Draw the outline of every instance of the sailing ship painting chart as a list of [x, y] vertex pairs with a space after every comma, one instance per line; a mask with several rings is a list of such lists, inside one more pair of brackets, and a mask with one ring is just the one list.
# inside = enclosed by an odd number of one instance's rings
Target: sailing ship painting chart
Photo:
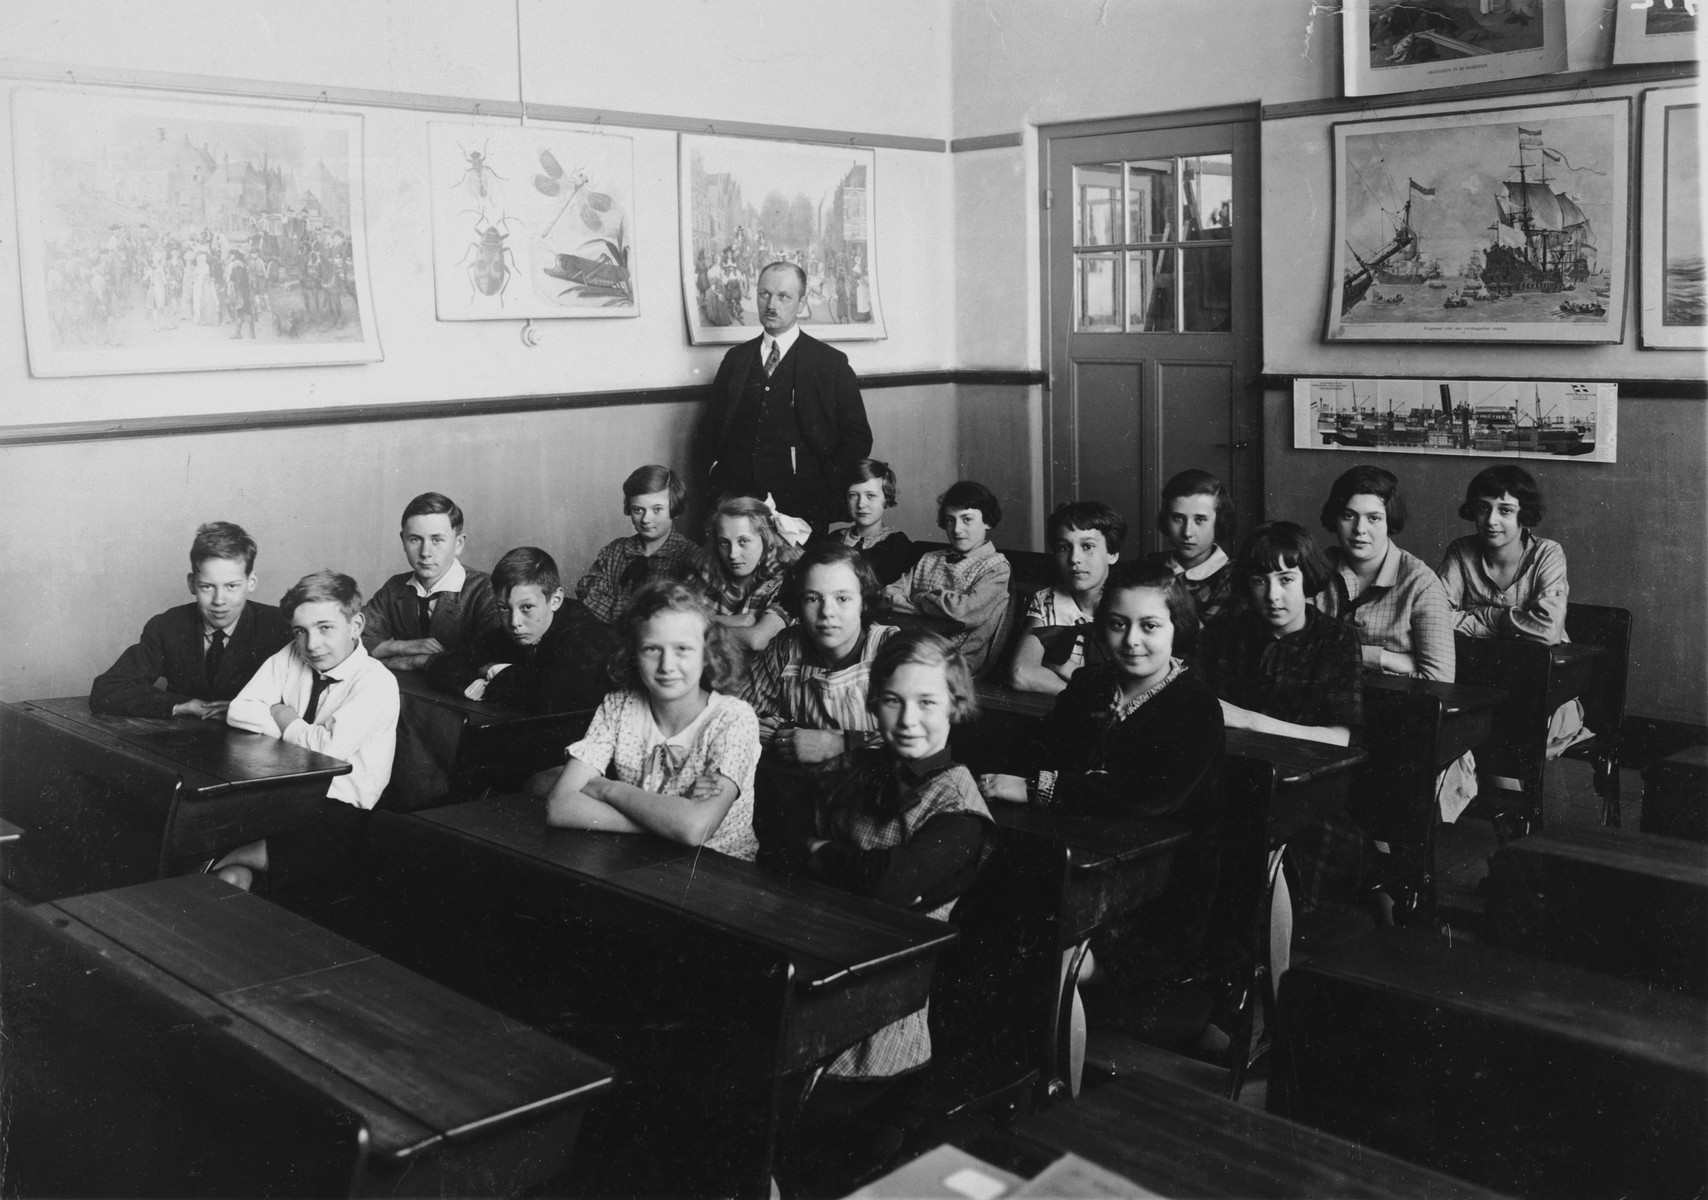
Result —
[[1612, 463], [1617, 454], [1617, 384], [1605, 382], [1516, 381], [1332, 378], [1302, 378], [1294, 381], [1294, 447], [1302, 449], [1346, 449], [1366, 453], [1397, 452], [1441, 455], [1550, 458]]
[[1628, 272], [1629, 100], [1615, 100], [1335, 125], [1335, 238], [1326, 339], [1383, 341], [1616, 343], [1622, 340]]

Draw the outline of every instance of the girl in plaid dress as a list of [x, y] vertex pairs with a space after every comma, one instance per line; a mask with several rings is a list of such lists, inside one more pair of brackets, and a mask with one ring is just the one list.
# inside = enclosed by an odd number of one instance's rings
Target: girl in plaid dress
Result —
[[649, 584], [635, 595], [623, 617], [625, 649], [612, 665], [618, 688], [603, 699], [584, 738], [566, 748], [567, 763], [554, 778], [535, 777], [548, 786], [547, 823], [555, 826], [625, 832], [642, 832], [752, 860], [758, 851], [752, 825], [754, 773], [759, 753], [757, 718], [748, 704], [721, 691], [739, 680], [739, 657], [696, 589], [679, 582]]
[[[761, 863], [811, 876], [854, 893], [945, 920], [993, 850], [993, 822], [971, 774], [949, 757], [949, 728], [976, 711], [972, 679], [966, 663], [944, 638], [928, 631], [910, 629], [887, 640], [872, 665], [867, 701], [883, 739], [881, 747], [854, 752], [847, 768], [793, 776], [793, 786], [767, 793], [760, 807]], [[866, 1109], [893, 1090], [894, 1082], [923, 1068], [932, 1056], [926, 1009], [922, 1007], [842, 1052], [832, 1062], [810, 1096], [805, 1121], [833, 1113], [840, 1123], [852, 1109]]]
[[717, 622], [728, 630], [732, 640], [748, 654], [763, 649], [788, 622], [779, 596], [788, 566], [799, 552], [778, 534], [766, 503], [753, 497], [724, 497], [708, 521], [705, 560], [699, 575]]

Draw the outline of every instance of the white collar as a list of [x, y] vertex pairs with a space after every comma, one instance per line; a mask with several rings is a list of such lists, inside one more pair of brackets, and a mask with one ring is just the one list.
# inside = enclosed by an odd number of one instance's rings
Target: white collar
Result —
[[305, 667], [311, 675], [323, 675], [332, 682], [341, 682], [351, 679], [369, 656], [365, 646], [358, 640], [352, 653], [334, 667], [324, 672], [319, 672], [297, 652], [297, 661]]
[[408, 584], [418, 597], [428, 597], [441, 593], [457, 593], [462, 590], [466, 581], [467, 570], [458, 558], [434, 585], [431, 591], [425, 590], [412, 573], [408, 580]]
[[1209, 555], [1201, 562], [1189, 569], [1182, 569], [1176, 560], [1171, 557], [1169, 561], [1178, 574], [1183, 574], [1185, 578], [1193, 582], [1199, 582], [1213, 575], [1228, 563], [1229, 559], [1224, 550], [1216, 543]]
[[778, 348], [779, 361], [789, 353], [800, 335], [801, 330], [797, 321], [780, 335], [774, 337], [768, 332], [762, 334], [760, 350], [761, 364], [768, 358], [771, 344], [775, 343]]

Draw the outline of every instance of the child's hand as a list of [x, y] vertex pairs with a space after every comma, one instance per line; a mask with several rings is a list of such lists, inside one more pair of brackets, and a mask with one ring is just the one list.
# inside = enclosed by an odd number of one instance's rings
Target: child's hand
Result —
[[206, 701], [193, 699], [175, 705], [171, 713], [175, 716], [189, 716], [204, 720], [224, 719], [228, 706], [228, 702], [220, 701]]
[[987, 774], [979, 776], [979, 789], [986, 800], [1000, 800], [1021, 803], [1027, 802], [1027, 787], [1025, 779], [1019, 776], [1000, 774]]
[[581, 789], [581, 793], [599, 801], [605, 801], [605, 793], [611, 781], [600, 775], [595, 775], [584, 784]]
[[807, 765], [822, 763], [842, 755], [847, 745], [841, 731], [796, 728], [790, 733], [780, 735], [776, 745], [783, 761]]
[[298, 719], [299, 714], [289, 704], [277, 703], [271, 706], [270, 712], [281, 735], [293, 723]]
[[687, 794], [687, 798], [692, 801], [701, 802], [709, 801], [718, 798], [721, 788], [720, 781], [717, 776], [708, 774], [695, 779]]

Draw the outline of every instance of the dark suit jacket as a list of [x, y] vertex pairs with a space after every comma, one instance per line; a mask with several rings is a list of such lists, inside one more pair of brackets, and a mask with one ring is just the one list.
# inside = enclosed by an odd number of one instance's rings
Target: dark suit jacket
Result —
[[[141, 717], [170, 717], [174, 705], [189, 700], [232, 700], [262, 663], [291, 640], [287, 623], [278, 608], [251, 600], [247, 602], [237, 623], [228, 633], [228, 640], [217, 676], [211, 680], [206, 677], [201, 613], [194, 602], [175, 607], [148, 620], [138, 643], [126, 650], [110, 668], [93, 681], [89, 704], [95, 713]], [[165, 690], [156, 689], [155, 682], [164, 676]]]
[[537, 645], [522, 647], [501, 630], [484, 633], [472, 644], [438, 655], [426, 669], [427, 682], [441, 691], [458, 696], [483, 672], [486, 664], [500, 662], [514, 664], [490, 681], [483, 699], [544, 713], [561, 713], [595, 708], [613, 685], [606, 670], [613, 645], [606, 640], [612, 636], [598, 630], [590, 640], [587, 623], [576, 624], [567, 605], [555, 614], [553, 622]]
[[[812, 454], [820, 476], [838, 492], [850, 466], [871, 454], [872, 436], [857, 380], [845, 354], [802, 332], [794, 345], [794, 409], [800, 443]], [[713, 382], [709, 406], [700, 430], [699, 460], [700, 478], [708, 478], [713, 464], [728, 454], [751, 453], [751, 447], [727, 446], [727, 440], [749, 373], [761, 369], [759, 353], [762, 336], [728, 350]]]

